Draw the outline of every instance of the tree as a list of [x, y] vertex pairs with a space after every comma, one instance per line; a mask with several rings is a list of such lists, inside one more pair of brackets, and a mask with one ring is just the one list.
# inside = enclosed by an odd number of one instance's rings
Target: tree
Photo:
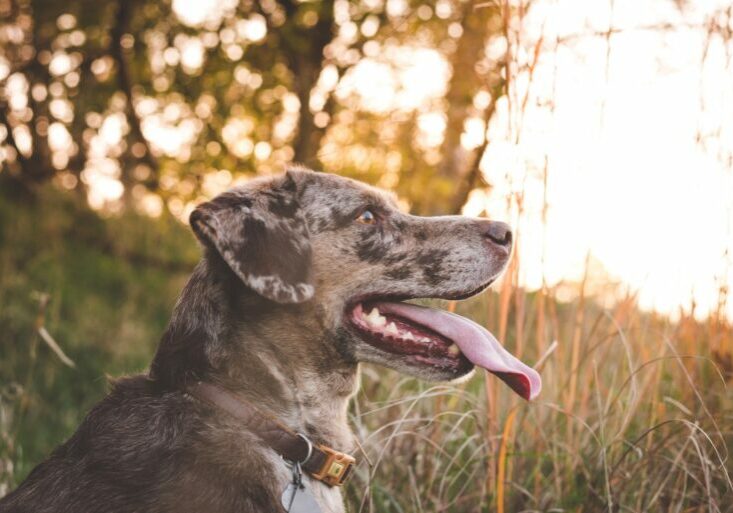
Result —
[[[182, 213], [185, 203], [226, 186], [236, 176], [268, 173], [293, 160], [393, 187], [420, 213], [457, 211], [479, 179], [478, 163], [487, 141], [468, 149], [461, 141], [467, 121], [488, 123], [497, 97], [503, 93], [502, 62], [490, 62], [483, 52], [488, 38], [501, 35], [502, 10], [492, 4], [455, 0], [423, 3], [329, 0], [320, 2], [219, 0], [214, 2], [119, 0], [110, 4], [85, 0], [3, 0], [0, 4], [2, 51], [0, 70], [0, 139], [4, 180], [28, 191], [49, 180], [84, 194], [103, 180], [109, 186], [104, 199], [124, 198], [127, 205], [154, 193]], [[400, 71], [392, 56], [401, 49], [416, 52], [427, 49], [447, 62], [452, 73], [442, 96], [428, 98], [425, 105], [399, 105], [377, 112], [342, 91], [358, 68], [370, 60]], [[445, 127], [425, 143], [426, 120]], [[361, 161], [349, 156], [353, 148], [360, 148]], [[477, 94], [492, 101], [476, 103]], [[389, 168], [393, 178], [384, 181]]]

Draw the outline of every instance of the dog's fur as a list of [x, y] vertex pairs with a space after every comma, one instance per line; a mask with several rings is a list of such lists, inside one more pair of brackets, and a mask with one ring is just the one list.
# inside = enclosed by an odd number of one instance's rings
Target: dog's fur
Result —
[[[398, 298], [426, 297], [461, 298], [483, 289], [502, 271], [508, 258], [507, 248], [491, 243], [485, 236], [492, 222], [456, 216], [425, 219], [401, 213], [391, 195], [353, 180], [295, 168], [283, 175], [253, 180], [198, 207], [191, 216], [191, 226], [204, 247], [204, 256], [183, 290], [148, 374], [117, 380], [108, 396], [93, 408], [74, 435], [34, 470], [22, 484], [0, 502], [0, 513], [191, 512], [241, 513], [283, 511], [279, 499], [291, 475], [285, 462], [228, 414], [202, 404], [182, 391], [194, 380], [213, 382], [270, 412], [294, 430], [306, 433], [314, 440], [347, 452], [355, 448], [347, 421], [347, 405], [357, 386], [359, 362], [374, 362], [428, 380], [450, 380], [468, 371], [422, 367], [368, 345], [343, 321], [357, 299], [376, 296]], [[306, 478], [324, 513], [344, 511], [340, 490]], [[368, 208], [380, 222], [366, 225], [356, 219]]]

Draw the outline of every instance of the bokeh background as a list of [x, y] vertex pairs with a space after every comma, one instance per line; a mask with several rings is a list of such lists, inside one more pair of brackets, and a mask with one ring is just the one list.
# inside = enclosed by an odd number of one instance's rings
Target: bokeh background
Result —
[[545, 387], [539, 400], [528, 405], [482, 373], [464, 384], [427, 384], [368, 366], [350, 417], [368, 457], [346, 491], [350, 512], [556, 511], [733, 511], [730, 454], [733, 427], [732, 360], [733, 210], [733, 6], [729, 0], [334, 0], [326, 1], [168, 0], [0, 0], [0, 496], [14, 487], [54, 447], [72, 433], [87, 409], [105, 393], [108, 376], [144, 371], [199, 250], [185, 223], [193, 206], [242, 180], [282, 171], [291, 162], [356, 178], [396, 192], [405, 210], [424, 215], [461, 213], [508, 220], [518, 233], [515, 257], [503, 280], [490, 291], [464, 303], [442, 303], [485, 324], [514, 352], [541, 371]]

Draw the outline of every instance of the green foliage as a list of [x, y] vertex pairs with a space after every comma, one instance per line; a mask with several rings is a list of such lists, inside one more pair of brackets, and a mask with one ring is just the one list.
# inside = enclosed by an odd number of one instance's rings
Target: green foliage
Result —
[[[106, 375], [116, 376], [145, 369], [167, 320], [178, 292], [198, 256], [198, 250], [193, 238], [179, 222], [166, 216], [156, 221], [129, 214], [119, 218], [101, 219], [82, 203], [46, 187], [32, 205], [0, 196], [0, 374], [0, 429], [3, 433], [0, 456], [13, 462], [14, 468], [10, 475], [0, 476], [0, 483], [21, 480], [30, 469], [75, 429], [87, 409], [102, 396], [106, 389]], [[72, 369], [64, 365], [38, 335], [37, 328], [42, 324], [77, 366]], [[49, 294], [50, 301], [44, 313], [41, 308], [41, 294]]]
[[[136, 184], [163, 198], [177, 215], [181, 211], [176, 202], [189, 202], [222, 189], [208, 180], [217, 173], [238, 177], [272, 173], [295, 161], [316, 168], [326, 166], [348, 176], [371, 175], [376, 183], [387, 170], [393, 175], [389, 182], [420, 212], [447, 212], [459, 209], [476, 180], [480, 150], [461, 147], [460, 137], [467, 119], [490, 117], [494, 108], [474, 107], [475, 94], [502, 95], [501, 61], [489, 61], [482, 49], [488, 37], [501, 31], [497, 6], [461, 1], [395, 3], [334, 0], [316, 2], [274, 1], [221, 1], [207, 6], [208, 14], [195, 2], [144, 0], [88, 1], [19, 0], [0, 4], [0, 62], [8, 65], [0, 74], [0, 162], [7, 174], [27, 186], [57, 178], [66, 186], [92, 195], [102, 181], [116, 180], [124, 189], [128, 205]], [[393, 86], [403, 99], [389, 102], [387, 110], [367, 105], [362, 99], [372, 77], [350, 79], [349, 75], [365, 60], [393, 70], [415, 61], [418, 48], [433, 55], [432, 68], [420, 71], [425, 76]], [[415, 91], [410, 99], [404, 90], [415, 86], [416, 79], [436, 84], [430, 93]], [[433, 115], [432, 134], [428, 138], [420, 118]], [[355, 140], [364, 151], [352, 153]], [[30, 141], [17, 137], [25, 129]], [[459, 79], [450, 81], [450, 68]]]

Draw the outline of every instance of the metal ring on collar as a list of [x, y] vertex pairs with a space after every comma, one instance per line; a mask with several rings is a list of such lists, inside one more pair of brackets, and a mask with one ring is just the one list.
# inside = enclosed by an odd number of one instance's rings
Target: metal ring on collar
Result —
[[306, 457], [301, 461], [297, 462], [299, 464], [304, 464], [309, 460], [313, 453], [313, 445], [309, 438], [305, 435], [301, 433], [297, 433], [297, 436], [304, 440], [306, 442], [308, 449]]

